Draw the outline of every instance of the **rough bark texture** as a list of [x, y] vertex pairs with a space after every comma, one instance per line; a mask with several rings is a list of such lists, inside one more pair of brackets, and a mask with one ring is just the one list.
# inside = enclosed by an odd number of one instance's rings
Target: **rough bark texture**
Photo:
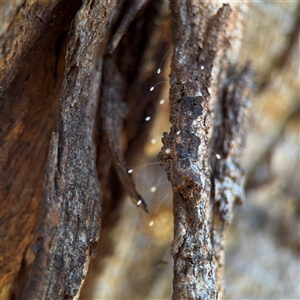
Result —
[[35, 258], [29, 279], [22, 299], [63, 299], [68, 298], [77, 299], [86, 276], [89, 260], [96, 250], [100, 231], [100, 192], [96, 167], [95, 144], [93, 140], [93, 129], [96, 109], [99, 96], [99, 88], [102, 68], [101, 61], [96, 64], [97, 53], [101, 42], [106, 33], [105, 27], [116, 2], [101, 2], [85, 1], [75, 17], [72, 36], [67, 48], [65, 77], [62, 87], [62, 95], [60, 100], [57, 132], [52, 134], [41, 213], [41, 219], [37, 229], [35, 247]]
[[[226, 4], [221, 7], [216, 3], [192, 1], [172, 1], [174, 54], [172, 60], [170, 80], [170, 116], [171, 128], [169, 134], [164, 134], [162, 150], [159, 155], [159, 160], [166, 170], [173, 189], [174, 201], [174, 240], [172, 246], [172, 254], [174, 261], [173, 299], [216, 299], [222, 296], [222, 279], [224, 231], [225, 221], [230, 222], [234, 202], [236, 198], [243, 198], [243, 180], [239, 163], [246, 120], [245, 113], [247, 102], [245, 96], [249, 87], [250, 68], [246, 68], [241, 75], [233, 76], [239, 51], [235, 45], [241, 39], [243, 32], [240, 24], [243, 13], [241, 4], [233, 8]], [[226, 33], [226, 26], [229, 22], [231, 27]]]
[[128, 172], [128, 168], [126, 166], [125, 158], [122, 150], [121, 141], [121, 137], [122, 123], [128, 112], [126, 105], [122, 100], [124, 98], [126, 83], [120, 72], [111, 57], [107, 57], [104, 64], [104, 71], [105, 75], [102, 88], [101, 114], [101, 118], [103, 121], [103, 128], [108, 146], [111, 154], [113, 165], [124, 188], [133, 201], [137, 206], [141, 205], [147, 213], [148, 211], [147, 206], [143, 198], [136, 190], [132, 177]]
[[[136, 151], [145, 143], [150, 126], [145, 126], [145, 117], [154, 113], [154, 100], [159, 91], [159, 85], [152, 94], [144, 94], [157, 80], [155, 70], [168, 48], [168, 37], [159, 31], [159, 1], [132, 0], [128, 1], [72, 1], [27, 1], [1, 6], [6, 17], [1, 35], [1, 97], [1, 161], [5, 175], [1, 180], [1, 219], [0, 288], [14, 279], [11, 298], [36, 299], [78, 299], [85, 279], [90, 260], [96, 251], [100, 230], [101, 206], [104, 199], [104, 229], [112, 229], [120, 217], [116, 214], [124, 188], [136, 205], [142, 205], [147, 212], [146, 203], [136, 190], [127, 166], [136, 157]], [[234, 7], [197, 1], [173, 0], [171, 4], [173, 19], [173, 35], [174, 53], [172, 63], [170, 98], [172, 131], [164, 136], [164, 147], [159, 158], [166, 169], [174, 191], [175, 236], [172, 249], [175, 262], [174, 271], [174, 299], [215, 299], [222, 294], [223, 250], [225, 222], [230, 222], [235, 199], [243, 196], [243, 176], [239, 164], [244, 132], [250, 69], [246, 68], [238, 74], [236, 65], [243, 28], [244, 5], [237, 3]], [[111, 231], [107, 230], [100, 238], [99, 252], [102, 259], [114, 250], [110, 238]]]
[[[66, 5], [66, 1], [39, 2], [35, 1], [20, 2], [12, 1], [1, 3], [3, 17], [1, 21], [1, 43], [0, 102], [1, 177], [0, 226], [1, 251], [0, 256], [0, 288], [9, 283], [19, 272], [26, 272], [33, 259], [31, 247], [34, 237], [33, 232], [39, 216], [39, 208], [46, 168], [46, 162], [51, 134], [55, 127], [56, 113], [60, 92], [64, 69], [65, 46], [70, 23], [80, 5], [79, 1], [74, 1], [72, 5]], [[17, 287], [21, 285], [20, 281]]]
[[[113, 54], [114, 63], [120, 68], [121, 85], [127, 88], [117, 101], [125, 109], [120, 119], [114, 120], [121, 125], [128, 110], [127, 120], [124, 128], [128, 133], [128, 139], [122, 139], [122, 146], [131, 143], [130, 151], [126, 151], [127, 159], [135, 157], [135, 152], [146, 139], [149, 126], [145, 126], [144, 116], [153, 108], [153, 94], [140, 100], [142, 94], [153, 82], [154, 69], [150, 69], [147, 74], [140, 72], [140, 66], [148, 66], [147, 58], [151, 49], [156, 61], [161, 59], [166, 50], [166, 41], [157, 37], [150, 38], [156, 26], [152, 20], [158, 11], [152, 4], [145, 14], [138, 14], [148, 1], [131, 1], [124, 2], [96, 1], [86, 1], [72, 20], [81, 3], [72, 1], [72, 6], [68, 1], [44, 2], [5, 3], [0, 7], [5, 15], [1, 39], [1, 76], [1, 146], [2, 175], [1, 212], [1, 283], [1, 296], [20, 298], [23, 293], [23, 285], [27, 282], [24, 298], [70, 297], [77, 298], [87, 271], [89, 259], [97, 247], [100, 225], [100, 193], [97, 182], [96, 163], [105, 200], [105, 227], [111, 228], [118, 219], [114, 214], [121, 202], [122, 188], [113, 169], [113, 164], [118, 172], [117, 160], [124, 155], [120, 145], [120, 128], [107, 128], [105, 120], [113, 121], [114, 114], [111, 106], [103, 121], [97, 112], [100, 87], [103, 83], [103, 94], [118, 82], [110, 70], [101, 83], [103, 59], [107, 52]], [[132, 185], [123, 157], [119, 166], [124, 174], [119, 175], [121, 182], [125, 175], [130, 185], [123, 181], [124, 187], [131, 195]], [[58, 114], [57, 128], [50, 145], [42, 205], [39, 209], [51, 133], [55, 128], [56, 110]], [[110, 133], [117, 138], [117, 142], [110, 148], [118, 151], [119, 158], [107, 149], [103, 131], [108, 137]], [[103, 256], [111, 250], [109, 238], [104, 233], [99, 251]], [[93, 138], [94, 117], [100, 120], [96, 122], [97, 160]], [[102, 111], [111, 104], [110, 98], [103, 97]], [[36, 240], [34, 245], [35, 257], [30, 249], [35, 236]], [[27, 274], [34, 259], [31, 275]], [[130, 31], [128, 26], [136, 19]], [[34, 233], [39, 218], [38, 230]], [[68, 33], [71, 21], [73, 25]]]

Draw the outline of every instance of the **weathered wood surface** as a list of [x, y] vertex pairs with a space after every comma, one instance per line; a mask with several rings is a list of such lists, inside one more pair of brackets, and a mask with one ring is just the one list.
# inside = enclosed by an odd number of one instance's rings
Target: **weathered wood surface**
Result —
[[174, 240], [172, 246], [172, 254], [174, 262], [173, 299], [217, 299], [222, 297], [222, 283], [224, 239], [224, 230], [225, 222], [230, 222], [234, 201], [243, 196], [243, 177], [239, 162], [243, 141], [248, 101], [246, 97], [249, 87], [251, 73], [249, 67], [237, 76], [235, 70], [239, 52], [239, 43], [243, 35], [244, 4], [233, 6], [226, 4], [222, 6], [216, 3], [192, 1], [171, 1], [173, 24], [173, 32], [174, 54], [172, 60], [170, 80], [170, 118], [171, 126], [170, 133], [165, 133], [163, 140], [164, 145], [158, 157], [165, 169], [173, 188], [174, 232]]
[[80, 5], [79, 1], [74, 1], [72, 6], [65, 6], [66, 1], [54, 1], [50, 2], [42, 1], [7, 1], [1, 3], [2, 14], [1, 25], [0, 115], [1, 165], [0, 221], [0, 237], [1, 241], [0, 254], [0, 290], [15, 278], [16, 274], [26, 272], [33, 258], [31, 247], [34, 237], [34, 231], [37, 221], [46, 167], [46, 162], [51, 134], [55, 127], [56, 114], [64, 68], [65, 45], [70, 23]]
[[[100, 197], [97, 185], [96, 163], [106, 199], [106, 208], [114, 213], [122, 194], [122, 189], [112, 170], [112, 162], [101, 132], [99, 118], [94, 126], [100, 89], [103, 56], [105, 55], [110, 33], [118, 20], [117, 30], [112, 39], [115, 48], [121, 44], [114, 58], [122, 70], [122, 80], [127, 89], [123, 99], [128, 107], [128, 143], [132, 143], [131, 149], [137, 149], [146, 138], [150, 126], [139, 128], [136, 124], [144, 123], [145, 111], [153, 107], [153, 94], [140, 101], [143, 91], [153, 84], [153, 71], [147, 74], [139, 73], [139, 65], [147, 65], [145, 54], [149, 49], [147, 38], [154, 32], [153, 17], [157, 13], [153, 4], [146, 14], [138, 17], [132, 33], [122, 42], [122, 38], [132, 21], [147, 2], [131, 1], [127, 3], [121, 2], [116, 7], [112, 2], [102, 1], [96, 5], [90, 1], [84, 2], [79, 13], [80, 2], [59, 1], [48, 3], [29, 2], [4, 4], [2, 8], [5, 15], [1, 41], [2, 58], [1, 65], [3, 72], [1, 78], [1, 134], [3, 171], [1, 181], [3, 189], [1, 204], [1, 225], [2, 243], [1, 252], [1, 279], [2, 295], [20, 298], [29, 275], [24, 298], [63, 297], [78, 297], [87, 269], [89, 259], [96, 248], [100, 225]], [[59, 114], [56, 131], [51, 140], [42, 206], [40, 211], [39, 209], [51, 133], [55, 128], [57, 110]], [[166, 42], [159, 46], [155, 59], [160, 60], [165, 50]], [[34, 257], [31, 246], [35, 237], [35, 260], [30, 277], [29, 273]], [[109, 241], [104, 238], [104, 244], [98, 248], [107, 252]], [[96, 158], [93, 137], [94, 133], [98, 141]], [[127, 151], [127, 160], [136, 155], [134, 151]], [[150, 45], [150, 49], [156, 50], [157, 39]], [[70, 24], [77, 11], [76, 17], [70, 30]], [[117, 218], [111, 223], [104, 226], [112, 227]], [[39, 217], [38, 231], [34, 234]], [[120, 133], [115, 127], [114, 134]], [[127, 169], [123, 162], [122, 169]], [[61, 84], [64, 77], [64, 82], [61, 90]], [[71, 268], [73, 273], [67, 274]]]
[[[115, 215], [122, 193], [121, 183], [137, 205], [142, 200], [127, 172], [126, 160], [130, 162], [146, 139], [149, 128], [143, 126], [145, 116], [154, 113], [153, 94], [145, 96], [145, 91], [156, 82], [155, 68], [166, 52], [167, 38], [157, 34], [156, 11], [157, 1], [123, 1], [75, 1], [60, 1], [45, 2], [33, 1], [2, 7], [8, 15], [2, 34], [1, 89], [1, 144], [3, 169], [8, 176], [0, 178], [3, 189], [1, 204], [1, 237], [3, 244], [0, 255], [1, 287], [10, 282], [18, 274], [13, 287], [14, 297], [26, 299], [77, 299], [85, 279], [90, 259], [96, 250], [100, 231], [101, 203], [105, 197], [105, 228], [113, 227], [119, 218]], [[164, 137], [164, 146], [159, 159], [165, 166], [174, 190], [175, 237], [172, 250], [175, 261], [174, 274], [174, 299], [215, 299], [222, 294], [224, 223], [230, 221], [235, 198], [243, 198], [243, 176], [239, 164], [244, 132], [250, 69], [246, 67], [240, 74], [235, 71], [243, 31], [244, 5], [240, 4], [222, 7], [217, 3], [181, 0], [172, 2], [174, 53], [172, 63], [170, 98], [172, 131]], [[100, 238], [99, 251], [103, 258], [110, 250], [109, 232]], [[126, 133], [126, 139], [120, 139], [121, 130]], [[34, 255], [30, 249], [35, 237]], [[44, 190], [39, 211], [43, 182]], [[38, 219], [37, 232], [33, 233]]]
[[96, 251], [100, 230], [100, 204], [102, 200], [100, 196], [100, 190], [96, 168], [96, 150], [93, 133], [96, 111], [98, 104], [102, 68], [101, 59], [97, 60], [97, 56], [101, 41], [105, 36], [107, 23], [116, 5], [115, 1], [104, 1], [100, 2], [86, 1], [82, 5], [74, 20], [71, 38], [67, 48], [66, 59], [66, 67], [62, 89], [62, 95], [60, 100], [57, 130], [52, 136], [45, 183], [40, 222], [38, 226], [35, 247], [35, 258], [29, 279], [22, 299], [63, 299], [68, 298], [77, 299], [86, 276], [90, 258]]

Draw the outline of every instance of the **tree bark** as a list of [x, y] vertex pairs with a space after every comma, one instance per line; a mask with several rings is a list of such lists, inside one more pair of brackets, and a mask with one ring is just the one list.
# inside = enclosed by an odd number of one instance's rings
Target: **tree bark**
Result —
[[[136, 205], [143, 207], [147, 212], [147, 205], [136, 189], [127, 167], [146, 140], [149, 127], [144, 126], [146, 116], [154, 112], [154, 97], [145, 93], [155, 81], [155, 69], [168, 49], [168, 38], [161, 33], [155, 20], [159, 14], [158, 8], [160, 1], [127, 0], [73, 1], [62, 0], [49, 2], [34, 1], [2, 5], [6, 17], [1, 38], [2, 62], [1, 91], [1, 163], [6, 175], [1, 178], [2, 189], [1, 210], [1, 236], [0, 271], [1, 275], [0, 288], [12, 282], [11, 290], [12, 298], [21, 299], [78, 299], [87, 274], [90, 260], [98, 248], [102, 260], [110, 250], [109, 233], [104, 233], [99, 240], [101, 219], [103, 214], [103, 228], [113, 228], [118, 220], [116, 214], [124, 189]], [[222, 288], [225, 223], [230, 223], [235, 199], [243, 199], [243, 173], [239, 165], [245, 132], [251, 71], [249, 66], [238, 72], [237, 63], [243, 31], [246, 4], [227, 5], [193, 0], [171, 0], [172, 38], [174, 49], [170, 79], [171, 132], [163, 137], [164, 146], [158, 158], [166, 170], [174, 191], [174, 214], [175, 234], [172, 249], [174, 260], [174, 299], [217, 299], [222, 297]], [[159, 93], [160, 85], [154, 92]]]
[[173, 188], [174, 232], [174, 240], [172, 246], [172, 254], [174, 261], [173, 299], [221, 299], [223, 292], [224, 240], [224, 224], [230, 222], [235, 199], [242, 199], [244, 178], [239, 161], [242, 149], [246, 124], [246, 112], [248, 105], [247, 95], [250, 87], [251, 70], [248, 66], [239, 74], [236, 68], [240, 48], [239, 43], [243, 35], [244, 4], [239, 4], [232, 7], [227, 4], [221, 5], [217, 3], [202, 2], [192, 1], [171, 1], [173, 23], [173, 36], [174, 52], [172, 60], [170, 80], [170, 118], [171, 128], [169, 134], [165, 133], [163, 140], [164, 145], [158, 157], [165, 169]]
[[90, 259], [96, 250], [100, 231], [100, 208], [101, 198], [96, 166], [96, 150], [93, 138], [93, 130], [98, 103], [100, 83], [102, 68], [102, 59], [96, 60], [101, 41], [107, 33], [105, 29], [107, 22], [116, 6], [116, 1], [102, 2], [85, 1], [82, 5], [74, 20], [74, 27], [67, 51], [66, 58], [66, 66], [62, 88], [62, 95], [60, 100], [58, 121], [56, 133], [52, 135], [43, 197], [40, 223], [37, 228], [35, 248], [35, 257], [30, 276], [25, 289], [23, 299], [63, 299], [67, 298], [78, 299], [87, 272]]
[[[1, 25], [1, 53], [0, 96], [1, 158], [0, 229], [1, 241], [0, 264], [0, 288], [2, 289], [18, 277], [20, 273], [26, 273], [33, 259], [31, 248], [34, 237], [34, 232], [39, 216], [39, 205], [43, 186], [47, 155], [52, 132], [55, 128], [57, 106], [60, 95], [60, 90], [63, 77], [65, 48], [71, 21], [80, 5], [79, 1], [74, 1], [72, 6], [66, 6], [66, 1], [39, 2], [41, 1], [21, 2], [13, 1], [9, 2], [1, 2], [3, 17]], [[16, 288], [12, 287], [11, 290], [18, 290], [20, 283]]]

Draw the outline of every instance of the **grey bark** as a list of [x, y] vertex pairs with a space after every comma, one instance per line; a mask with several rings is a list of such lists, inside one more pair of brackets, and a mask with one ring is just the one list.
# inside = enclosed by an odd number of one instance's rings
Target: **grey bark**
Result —
[[[208, 2], [184, 1], [171, 1], [173, 23], [173, 34], [174, 52], [172, 60], [170, 80], [170, 116], [171, 128], [169, 133], [164, 133], [163, 146], [158, 158], [166, 170], [173, 189], [174, 231], [174, 240], [172, 244], [172, 254], [174, 261], [173, 299], [217, 299], [222, 297], [222, 285], [224, 238], [224, 224], [230, 222], [235, 200], [243, 198], [243, 185], [244, 181], [239, 161], [243, 145], [248, 102], [247, 97], [250, 85], [251, 72], [248, 66], [239, 74], [235, 71], [239, 48], [235, 49], [234, 42], [241, 38], [243, 31], [236, 31], [240, 34], [233, 38], [231, 25], [239, 27], [242, 17], [236, 17], [237, 9], [242, 15], [241, 6], [232, 8], [227, 4], [220, 8]], [[227, 24], [231, 29], [226, 30]]]

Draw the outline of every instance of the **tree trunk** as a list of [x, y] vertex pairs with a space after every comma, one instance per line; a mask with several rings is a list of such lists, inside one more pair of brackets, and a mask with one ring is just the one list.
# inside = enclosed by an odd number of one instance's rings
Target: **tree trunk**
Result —
[[[85, 279], [91, 258], [98, 252], [102, 260], [110, 251], [110, 238], [105, 229], [114, 227], [119, 218], [116, 214], [122, 202], [123, 188], [136, 205], [148, 211], [147, 204], [136, 188], [128, 168], [145, 142], [149, 131], [144, 117], [154, 113], [154, 96], [159, 94], [159, 85], [151, 95], [145, 93], [155, 82], [155, 70], [169, 46], [169, 26], [160, 26], [156, 20], [160, 18], [164, 1], [144, 1], [140, 0], [120, 1], [77, 1], [57, 0], [50, 3], [39, 1], [1, 4], [5, 18], [1, 38], [1, 52], [4, 57], [1, 62], [1, 116], [2, 178], [1, 221], [0, 286], [3, 296], [18, 299], [78, 299]], [[174, 299], [213, 299], [222, 298], [224, 255], [224, 223], [230, 223], [234, 201], [243, 198], [243, 173], [239, 164], [247, 120], [248, 94], [251, 83], [251, 71], [249, 65], [239, 72], [237, 64], [243, 34], [246, 5], [242, 3], [226, 5], [214, 2], [173, 0], [171, 5], [173, 57], [170, 78], [170, 133], [163, 136], [163, 147], [158, 158], [166, 170], [174, 192], [174, 240], [171, 248], [174, 261]], [[104, 233], [100, 235], [100, 223]]]

